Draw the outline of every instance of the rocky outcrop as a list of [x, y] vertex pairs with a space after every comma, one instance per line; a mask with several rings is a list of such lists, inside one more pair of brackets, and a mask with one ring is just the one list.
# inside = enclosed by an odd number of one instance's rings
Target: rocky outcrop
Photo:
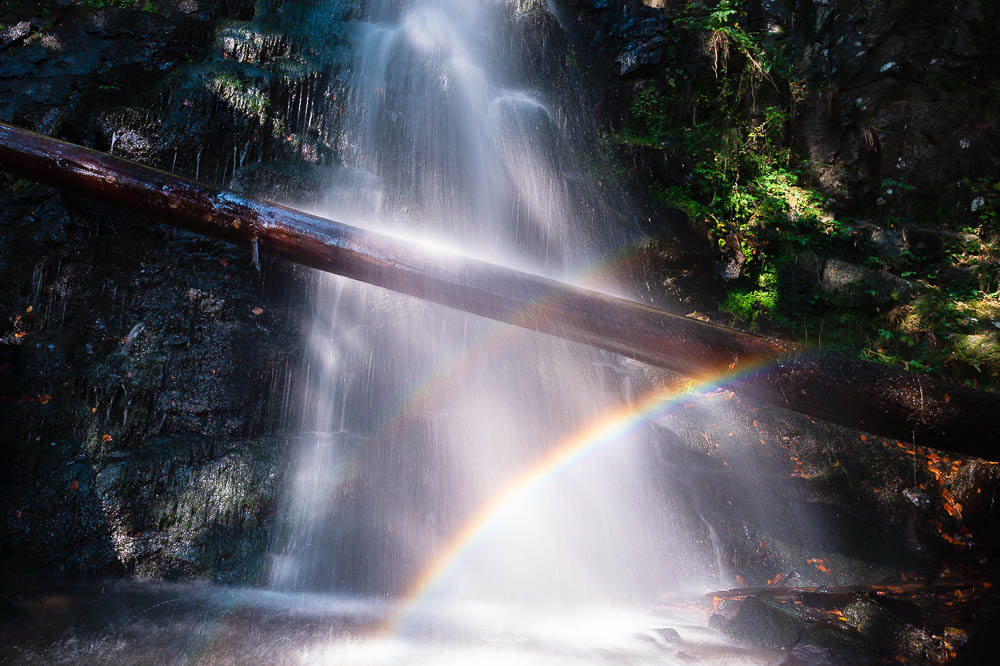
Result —
[[[200, 574], [223, 578], [249, 574], [247, 557], [226, 561], [220, 552], [261, 549], [280, 465], [281, 442], [268, 434], [281, 430], [280, 396], [287, 392], [301, 344], [295, 310], [288, 307], [286, 288], [266, 283], [253, 267], [248, 253], [94, 208], [92, 204], [64, 204], [59, 194], [37, 186], [14, 185], [5, 198], [1, 225], [6, 241], [0, 254], [0, 270], [11, 279], [0, 300], [9, 322], [1, 342], [14, 380], [3, 387], [3, 454], [8, 463], [4, 497], [6, 556], [38, 566], [95, 573], [118, 569], [155, 576]], [[307, 283], [293, 273], [278, 277], [279, 282]], [[212, 536], [221, 531], [232, 538], [221, 540]]]
[[619, 77], [627, 77], [647, 73], [662, 62], [665, 46], [664, 33], [671, 26], [665, 12], [665, 3], [645, 0], [564, 0], [557, 4], [578, 24], [586, 26], [586, 31], [580, 35], [597, 57], [593, 61], [596, 65], [614, 70]]
[[[249, 250], [209, 241], [9, 177], [3, 177], [0, 268], [7, 285], [0, 298], [7, 320], [0, 332], [0, 410], [8, 427], [0, 440], [5, 461], [2, 537], [7, 561], [75, 573], [124, 572], [147, 577], [196, 577], [253, 582], [267, 549], [290, 424], [297, 423], [295, 377], [304, 338], [301, 328], [312, 279], [307, 271], [266, 259], [258, 272]], [[324, 163], [332, 162], [338, 135], [335, 110], [342, 50], [311, 46], [310, 35], [336, 40], [354, 5], [291, 7], [270, 3], [181, 0], [132, 9], [46, 4], [4, 11], [4, 57], [0, 64], [0, 118], [189, 176], [308, 206], [319, 201]]]
[[909, 0], [865, 4], [833, 0], [793, 3], [791, 13], [773, 19], [795, 34], [802, 44], [800, 65], [808, 83], [798, 105], [792, 134], [812, 176], [848, 211], [874, 206], [885, 213], [929, 220], [939, 216], [976, 218], [979, 182], [1000, 172], [1000, 131], [993, 120], [1000, 96], [1000, 81], [991, 65], [1000, 14], [995, 3], [975, 1], [933, 6]]

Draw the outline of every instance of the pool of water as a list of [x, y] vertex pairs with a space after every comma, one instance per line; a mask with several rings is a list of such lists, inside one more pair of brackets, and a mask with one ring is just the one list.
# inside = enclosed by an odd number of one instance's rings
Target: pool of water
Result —
[[344, 664], [349, 665], [448, 664], [778, 664], [784, 654], [740, 648], [706, 627], [707, 615], [696, 611], [580, 605], [552, 607], [428, 601], [415, 605], [382, 600], [194, 584], [173, 584], [109, 581], [100, 582], [17, 580], [3, 586], [0, 662], [51, 664], [111, 663], [120, 664]]

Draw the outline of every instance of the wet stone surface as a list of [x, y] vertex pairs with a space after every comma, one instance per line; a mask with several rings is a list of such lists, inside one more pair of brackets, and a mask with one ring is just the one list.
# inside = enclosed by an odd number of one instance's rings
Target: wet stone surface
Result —
[[[3, 555], [8, 565], [90, 574], [125, 573], [149, 578], [207, 578], [220, 581], [256, 581], [266, 550], [287, 439], [278, 435], [295, 422], [293, 370], [298, 368], [303, 341], [302, 324], [312, 277], [307, 271], [265, 259], [261, 271], [254, 269], [249, 249], [213, 242], [8, 176], [2, 176], [0, 271], [7, 286], [0, 295], [4, 324], [0, 332], [0, 409], [8, 427], [4, 434]], [[216, 80], [242, 82], [229, 87], [243, 92], [256, 86], [281, 102], [320, 82], [322, 67], [296, 55], [309, 15], [290, 15], [284, 34], [271, 11], [260, 18], [285, 37], [258, 51], [232, 51], [233, 20], [253, 35], [254, 3], [163, 2], [152, 11], [66, 6], [50, 2], [4, 10], [3, 24], [29, 26], [32, 32], [6, 40], [0, 67], [0, 118], [191, 176], [227, 184], [241, 164], [263, 165], [259, 138], [273, 131], [274, 117], [261, 117]], [[303, 140], [274, 139], [269, 162], [277, 171], [302, 162], [318, 131], [304, 124], [309, 110], [299, 115]], [[258, 178], [246, 186], [289, 201], [309, 188], [275, 190], [276, 178]], [[292, 60], [303, 66], [286, 76], [273, 72]], [[212, 150], [199, 149], [213, 136]]]
[[[29, 563], [71, 572], [95, 573], [119, 570], [157, 577], [182, 575], [251, 578], [266, 543], [267, 523], [280, 470], [281, 440], [270, 434], [281, 429], [281, 396], [286, 395], [300, 345], [294, 311], [285, 297], [288, 283], [308, 284], [293, 274], [258, 276], [245, 252], [117, 216], [95, 218], [92, 212], [64, 206], [58, 194], [29, 185], [8, 199], [3, 227], [12, 241], [0, 255], [3, 271], [16, 278], [2, 305], [13, 326], [2, 339], [11, 381], [4, 386], [5, 456], [12, 461], [5, 484], [6, 556]], [[39, 208], [52, 227], [34, 224]], [[133, 254], [123, 256], [116, 247], [131, 247]]]

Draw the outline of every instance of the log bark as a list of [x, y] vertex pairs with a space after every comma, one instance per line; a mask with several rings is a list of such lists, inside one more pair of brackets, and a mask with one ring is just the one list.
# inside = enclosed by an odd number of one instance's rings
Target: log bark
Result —
[[891, 595], [903, 596], [923, 592], [931, 593], [950, 592], [955, 589], [964, 589], [982, 587], [984, 583], [990, 583], [984, 577], [976, 579], [958, 579], [946, 582], [940, 581], [900, 583], [892, 584], [831, 586], [779, 586], [729, 589], [710, 592], [704, 595], [705, 599], [716, 600], [740, 601], [748, 597], [757, 596], [788, 597], [814, 594], [816, 599], [846, 597], [862, 594]]
[[416, 243], [369, 231], [182, 178], [140, 164], [0, 123], [0, 169], [122, 207], [200, 233], [253, 247], [291, 261], [518, 326], [604, 349], [699, 379], [723, 380], [733, 389], [770, 404], [879, 435], [995, 460], [1000, 429], [992, 415], [1000, 414], [1000, 397], [833, 354], [807, 352], [790, 344], [672, 314], [620, 298], [456, 254], [441, 254]]

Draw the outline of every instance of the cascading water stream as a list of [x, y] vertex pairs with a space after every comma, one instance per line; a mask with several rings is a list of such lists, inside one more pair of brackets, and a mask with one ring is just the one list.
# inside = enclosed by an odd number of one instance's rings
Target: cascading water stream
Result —
[[[601, 353], [327, 276], [321, 278], [304, 392], [305, 433], [292, 460], [282, 512], [287, 517], [275, 550], [271, 581], [276, 588], [399, 596], [494, 495], [577, 429], [625, 401], [622, 362]], [[372, 0], [366, 20], [358, 25], [341, 152], [347, 164], [331, 187], [325, 214], [354, 224], [451, 244], [496, 259], [566, 276], [600, 259], [609, 242], [579, 223], [587, 217], [569, 196], [566, 141], [548, 104], [503, 67], [513, 54], [501, 52], [510, 17], [503, 2], [456, 0]], [[505, 508], [435, 588], [444, 598], [504, 601], [650, 600], [678, 587], [680, 566], [693, 558], [688, 536], [670, 519], [662, 489], [635, 454], [640, 433], [628, 434], [568, 470], [552, 469], [550, 478]]]
[[[640, 426], [649, 399], [633, 395], [629, 363], [609, 354], [324, 274], [319, 284], [304, 381], [301, 431], [290, 460], [271, 559], [270, 584], [274, 590], [387, 600], [394, 610], [382, 619], [380, 635], [406, 637], [406, 657], [423, 640], [479, 646], [497, 636], [543, 649], [600, 650], [656, 625], [645, 613], [667, 594], [708, 588], [726, 577], [712, 543], [696, 545], [695, 533], [705, 534], [700, 519], [681, 519], [677, 490], [663, 479], [663, 462], [644, 464], [656, 434]], [[592, 218], [598, 191], [574, 167], [566, 120], [547, 98], [525, 83], [528, 65], [512, 47], [516, 17], [505, 0], [371, 0], [365, 20], [358, 22], [339, 152], [343, 162], [319, 212], [344, 221], [533, 270], [584, 281], [623, 241]], [[370, 653], [351, 654], [338, 642], [327, 656], [335, 660], [381, 661]], [[634, 658], [649, 657], [650, 644], [629, 643]]]

